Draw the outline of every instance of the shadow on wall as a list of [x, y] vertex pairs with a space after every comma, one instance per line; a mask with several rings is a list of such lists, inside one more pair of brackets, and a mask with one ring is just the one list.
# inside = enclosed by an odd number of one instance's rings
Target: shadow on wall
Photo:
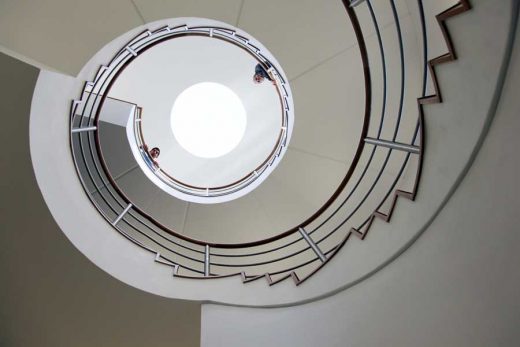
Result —
[[0, 139], [3, 150], [0, 155], [0, 209], [1, 213], [0, 254], [0, 346], [126, 346], [200, 346], [200, 304], [162, 298], [139, 291], [114, 279], [96, 267], [69, 243], [51, 216], [41, 195], [34, 176], [29, 152], [29, 118], [32, 96], [39, 70], [0, 53], [0, 98], [0, 114], [4, 115], [0, 132]]

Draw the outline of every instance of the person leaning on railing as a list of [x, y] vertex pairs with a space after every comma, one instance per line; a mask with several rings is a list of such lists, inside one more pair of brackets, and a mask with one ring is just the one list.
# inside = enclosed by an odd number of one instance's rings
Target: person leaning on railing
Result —
[[[260, 63], [255, 66], [255, 72], [253, 76], [253, 80], [256, 84], [260, 84], [261, 83], [266, 79], [267, 79], [273, 83], [271, 84], [275, 84], [274, 80], [262, 65]], [[269, 66], [268, 64], [268, 68], [269, 70]]]
[[148, 150], [148, 146], [144, 143], [141, 147], [141, 149], [146, 154], [142, 156], [145, 160], [148, 166], [152, 168], [158, 168], [159, 166], [158, 162], [154, 159], [156, 159], [159, 157], [160, 153], [160, 149], [158, 147], [154, 147], [150, 150]]

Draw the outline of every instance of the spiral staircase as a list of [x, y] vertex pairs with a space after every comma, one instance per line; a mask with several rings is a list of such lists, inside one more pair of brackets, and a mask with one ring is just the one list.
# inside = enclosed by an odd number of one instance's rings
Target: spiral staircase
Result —
[[[55, 220], [70, 241], [97, 266], [130, 286], [165, 297], [237, 306], [203, 305], [202, 345], [291, 345], [301, 340], [281, 337], [284, 333], [260, 317], [261, 324], [277, 333], [262, 333], [245, 323], [258, 307], [269, 308], [289, 321], [307, 303], [323, 305], [370, 282], [403, 255], [435, 221], [467, 174], [489, 130], [496, 109], [506, 74], [515, 36], [518, 2], [495, 4], [489, 0], [429, 2], [425, 1], [346, 1], [325, 3], [320, 10], [310, 1], [295, 6], [258, 5], [248, 1], [238, 2], [236, 21], [227, 27], [181, 24], [167, 19], [153, 6], [132, 2], [145, 24], [123, 34], [119, 32], [85, 55], [81, 63], [59, 65], [61, 61], [18, 48], [21, 54], [3, 50], [42, 69], [33, 91], [30, 128], [31, 158], [39, 188]], [[201, 205], [177, 199], [150, 182], [128, 146], [126, 122], [117, 124], [103, 119], [103, 108], [112, 98], [110, 87], [123, 68], [159, 41], [192, 34], [231, 42], [247, 50], [262, 62], [270, 58], [254, 40], [258, 39], [269, 48], [285, 70], [275, 72], [283, 110], [289, 109], [287, 99], [294, 98], [294, 128], [291, 141], [282, 141], [265, 162], [247, 178], [253, 180], [276, 160], [281, 161], [266, 180], [242, 198], [214, 205]], [[205, 4], [206, 13], [199, 5], [175, 17], [208, 17], [230, 22], [219, 6]], [[299, 20], [301, 28], [285, 17], [287, 10], [301, 11], [303, 16], [330, 14], [331, 27]], [[231, 333], [222, 333], [228, 323], [257, 337], [257, 342], [239, 339]], [[147, 109], [134, 105], [130, 114], [135, 126], [147, 117]], [[280, 33], [269, 26], [270, 20], [285, 24], [287, 39], [271, 38]], [[496, 23], [492, 36], [473, 29], [475, 23]], [[498, 53], [494, 58], [477, 59], [486, 46]], [[200, 189], [201, 197], [222, 194], [222, 190]], [[309, 45], [322, 42], [322, 50], [308, 51]], [[248, 39], [242, 28], [256, 37]], [[57, 68], [74, 76], [51, 71]], [[60, 167], [59, 173], [47, 168]], [[329, 345], [341, 345], [331, 339]]]
[[[400, 73], [395, 77], [387, 73], [387, 65], [393, 57], [385, 55], [384, 46], [391, 44], [383, 40], [375, 10], [370, 1], [366, 3], [379, 46], [379, 52], [368, 52], [356, 12], [352, 4], [345, 2], [345, 9], [355, 33], [359, 48], [359, 70], [364, 71], [365, 109], [362, 115], [344, 114], [353, 128], [356, 116], [363, 119], [358, 146], [348, 170], [331, 196], [314, 214], [283, 232], [276, 232], [269, 238], [241, 243], [218, 243], [192, 238], [189, 231], [184, 236], [156, 219], [161, 212], [143, 208], [143, 196], [158, 195], [157, 190], [150, 192], [144, 178], [123, 180], [130, 175], [143, 175], [139, 170], [132, 171], [137, 165], [130, 158], [126, 164], [109, 170], [110, 163], [120, 161], [124, 153], [112, 150], [111, 158], [103, 158], [103, 147], [114, 148], [117, 141], [126, 142], [125, 137], [106, 130], [101, 120], [105, 103], [115, 79], [125, 67], [153, 44], [188, 35], [202, 35], [228, 41], [243, 47], [261, 60], [266, 55], [243, 34], [221, 27], [180, 24], [145, 30], [130, 41], [105, 65], [101, 66], [92, 81], [87, 81], [79, 99], [73, 101], [71, 113], [71, 141], [75, 163], [85, 189], [97, 208], [120, 233], [139, 246], [154, 254], [156, 262], [172, 267], [174, 275], [186, 278], [215, 278], [239, 275], [244, 283], [264, 278], [271, 286], [289, 277], [298, 285], [315, 273], [331, 259], [351, 237], [365, 238], [375, 217], [389, 222], [399, 196], [414, 201], [418, 187], [423, 151], [423, 104], [441, 102], [434, 66], [455, 59], [454, 51], [444, 23], [446, 19], [468, 10], [471, 6], [466, 2], [458, 3], [436, 16], [449, 52], [426, 62], [427, 36], [423, 9], [419, 8], [418, 16], [421, 20], [423, 58], [421, 63], [405, 62], [405, 45], [415, 49], [413, 44], [405, 42], [395, 2], [391, 2], [391, 11], [396, 28], [400, 67]], [[161, 205], [155, 208], [165, 211], [192, 208], [191, 214], [185, 216], [182, 224], [193, 224], [193, 220], [208, 219], [200, 207], [183, 203], [173, 198], [163, 196]], [[239, 225], [240, 214], [234, 212], [235, 206], [226, 206], [227, 211], [221, 215]], [[397, 103], [388, 99], [388, 88], [394, 84], [400, 86]], [[419, 72], [413, 70], [419, 66], [423, 69], [421, 90], [406, 75], [417, 76]], [[399, 184], [410, 184], [402, 179], [406, 169], [409, 173], [411, 184], [409, 191], [395, 188]], [[280, 77], [280, 96], [284, 101], [288, 98], [285, 78]], [[375, 61], [377, 56], [381, 62], [382, 80], [378, 80], [379, 75], [368, 61]], [[266, 160], [251, 176], [257, 176], [267, 167], [272, 165], [274, 158]], [[432, 78], [433, 94], [426, 95], [428, 72]], [[221, 190], [200, 189], [207, 196], [225, 193]], [[409, 99], [421, 95], [417, 100], [418, 110], [415, 115]], [[382, 96], [372, 92], [372, 88], [382, 84]], [[294, 177], [300, 174], [291, 169], [286, 176]], [[378, 172], [375, 178], [366, 175], [369, 170]], [[143, 123], [140, 116], [135, 121], [136, 127]], [[251, 227], [246, 224], [241, 233], [246, 233]], [[218, 221], [211, 221], [216, 230], [219, 226]], [[353, 175], [356, 179], [346, 188]], [[121, 183], [117, 183], [113, 176], [118, 176]], [[406, 53], [413, 57], [418, 55], [414, 52]], [[226, 189], [241, 189], [236, 185]], [[289, 190], [298, 190], [293, 185]], [[280, 153], [276, 147], [273, 153]]]

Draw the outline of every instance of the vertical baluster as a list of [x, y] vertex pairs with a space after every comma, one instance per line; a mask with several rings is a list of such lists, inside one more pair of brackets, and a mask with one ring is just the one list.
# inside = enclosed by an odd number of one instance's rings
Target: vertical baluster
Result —
[[211, 276], [210, 275], [210, 249], [209, 245], [206, 245], [205, 248], [204, 268], [204, 275], [207, 277]]
[[324, 262], [328, 259], [326, 257], [318, 246], [310, 237], [304, 229], [300, 227], [299, 231], [302, 236], [322, 262]]

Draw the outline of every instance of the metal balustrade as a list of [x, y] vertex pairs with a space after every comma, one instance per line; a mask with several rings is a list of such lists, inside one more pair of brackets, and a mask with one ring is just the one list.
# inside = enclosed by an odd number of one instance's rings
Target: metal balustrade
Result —
[[[419, 71], [409, 69], [401, 23], [393, 0], [389, 0], [392, 10], [393, 24], [384, 28], [393, 31], [397, 41], [398, 66], [388, 66], [390, 42], [385, 41], [381, 31], [377, 9], [378, 1], [357, 1], [354, 8], [349, 0], [344, 0], [345, 9], [358, 39], [361, 60], [365, 73], [365, 90], [366, 104], [364, 117], [365, 123], [354, 162], [336, 191], [321, 209], [300, 224], [271, 238], [242, 244], [216, 244], [190, 238], [174, 231], [161, 224], [129, 199], [111, 176], [104, 159], [99, 137], [99, 112], [111, 84], [122, 68], [150, 46], [175, 36], [202, 35], [223, 39], [240, 45], [261, 61], [267, 62], [259, 48], [251, 44], [248, 39], [229, 29], [212, 27], [164, 27], [154, 31], [145, 31], [138, 35], [119, 51], [107, 65], [100, 68], [93, 81], [86, 83], [81, 93], [82, 97], [72, 103], [70, 122], [71, 148], [79, 177], [91, 201], [108, 222], [123, 236], [154, 254], [149, 260], [171, 267], [173, 276], [205, 279], [238, 275], [246, 282], [265, 278], [270, 285], [290, 277], [299, 285], [327, 263], [352, 236], [364, 239], [375, 217], [389, 221], [398, 196], [415, 199], [420, 176], [424, 144], [424, 125], [421, 101], [430, 98], [426, 94], [428, 71], [427, 51], [428, 46], [422, 0], [418, 0], [421, 27], [422, 53]], [[367, 50], [363, 31], [359, 25], [356, 12], [363, 8], [370, 14], [371, 26], [378, 43], [375, 50]], [[422, 74], [422, 84], [418, 91], [409, 88], [406, 83], [407, 74]], [[413, 174], [413, 187], [405, 191], [397, 188], [407, 170]], [[393, 111], [389, 105], [389, 89], [395, 85], [399, 86], [397, 109]], [[418, 99], [419, 106], [414, 112], [404, 106], [409, 98]], [[278, 89], [283, 100], [285, 81], [276, 70]], [[393, 81], [388, 73], [390, 68], [400, 70], [397, 79]], [[369, 72], [376, 68], [381, 70], [381, 79], [377, 79]], [[136, 126], [136, 139], [141, 146], [144, 142]], [[380, 87], [381, 95], [377, 99], [371, 92]], [[194, 194], [207, 194], [208, 192], [190, 190]], [[140, 113], [136, 111], [136, 125], [139, 121]], [[393, 134], [389, 139], [382, 136], [387, 133]], [[285, 146], [282, 133], [280, 146]], [[274, 160], [279, 151], [273, 152]], [[209, 192], [216, 195], [223, 192]], [[239, 184], [247, 184], [247, 180]]]
[[[268, 157], [259, 164], [256, 168], [240, 179], [224, 186], [216, 187], [198, 187], [186, 184], [176, 179], [169, 174], [151, 159], [148, 152], [140, 149], [140, 154], [150, 170], [163, 182], [169, 186], [185, 194], [194, 196], [205, 197], [213, 197], [231, 194], [248, 186], [265, 174], [268, 168], [281, 159], [282, 150], [287, 146], [288, 134], [287, 130], [289, 125], [288, 108], [287, 101], [283, 101], [282, 123], [276, 144]], [[144, 137], [142, 129], [142, 112], [136, 112], [133, 121], [135, 142], [137, 147], [143, 149], [146, 143]], [[286, 89], [277, 74], [276, 76], [277, 90], [281, 100], [285, 100], [289, 97]]]

